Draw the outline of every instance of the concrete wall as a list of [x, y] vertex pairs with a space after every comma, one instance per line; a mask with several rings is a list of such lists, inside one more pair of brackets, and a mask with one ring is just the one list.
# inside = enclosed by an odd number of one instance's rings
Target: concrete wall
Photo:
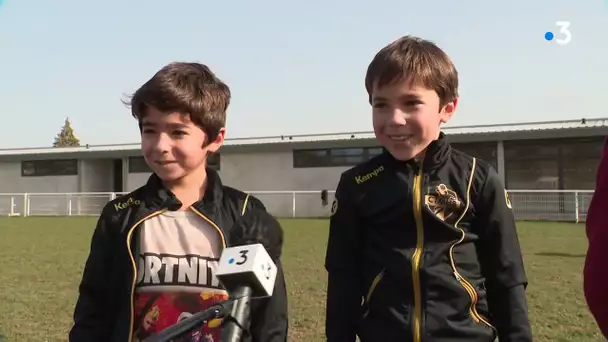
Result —
[[[293, 155], [291, 151], [286, 152], [235, 154], [222, 155], [220, 172], [223, 182], [227, 185], [249, 192], [261, 200], [270, 212], [277, 216], [288, 217], [292, 216], [295, 199], [295, 208], [296, 216], [320, 217], [329, 215], [329, 206], [322, 207], [320, 191], [326, 189], [331, 191], [335, 190], [341, 174], [347, 167], [293, 168]], [[300, 193], [295, 195], [291, 193], [259, 193], [272, 191], [313, 191], [313, 193]], [[330, 192], [329, 204], [334, 200]]]
[[80, 192], [108, 192], [113, 190], [114, 179], [113, 160], [111, 159], [85, 159], [80, 161], [80, 167], [79, 171], [80, 181], [79, 186]]
[[22, 193], [26, 192], [53, 193], [75, 192], [79, 191], [78, 186], [78, 176], [60, 176], [38, 177], [21, 177], [21, 162], [0, 162], [0, 193]]
[[85, 159], [78, 162], [78, 175], [63, 176], [21, 177], [21, 162], [0, 162], [0, 215], [7, 215], [11, 213], [24, 214], [26, 205], [22, 193], [28, 193], [29, 202], [27, 203], [31, 215], [56, 215], [60, 214], [87, 215], [98, 213], [111, 196], [105, 194], [93, 195], [79, 195], [83, 192], [112, 192], [114, 177], [111, 159]]
[[249, 191], [313, 191], [325, 189], [334, 190], [341, 174], [347, 167], [293, 168], [293, 154], [290, 150], [285, 152], [265, 153], [235, 154], [222, 155], [220, 172], [224, 183], [230, 186]]
[[144, 185], [147, 181], [150, 176], [150, 173], [128, 173], [126, 183], [125, 192], [130, 192]]

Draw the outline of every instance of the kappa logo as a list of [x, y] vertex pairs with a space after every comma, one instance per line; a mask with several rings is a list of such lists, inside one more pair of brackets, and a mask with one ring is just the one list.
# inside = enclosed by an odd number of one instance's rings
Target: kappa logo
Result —
[[140, 200], [137, 200], [133, 198], [129, 198], [129, 199], [123, 202], [119, 202], [114, 204], [114, 207], [116, 211], [122, 210], [130, 206], [134, 205], [138, 205], [140, 204]]
[[354, 178], [357, 184], [361, 184], [375, 177], [385, 169], [383, 165], [381, 165], [372, 171], [372, 172], [362, 175], [355, 176]]
[[443, 221], [447, 221], [455, 217], [459, 213], [460, 213], [464, 206], [463, 202], [459, 198], [455, 191], [451, 190], [445, 184], [439, 184], [434, 188], [434, 192], [425, 196], [425, 204], [437, 217]]

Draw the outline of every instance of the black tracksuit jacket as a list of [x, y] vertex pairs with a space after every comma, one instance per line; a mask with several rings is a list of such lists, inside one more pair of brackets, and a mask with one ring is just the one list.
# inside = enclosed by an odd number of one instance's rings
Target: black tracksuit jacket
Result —
[[[89, 256], [85, 264], [74, 314], [74, 324], [69, 334], [69, 342], [131, 342], [134, 323], [133, 298], [136, 279], [136, 256], [132, 253], [135, 249], [137, 229], [145, 220], [164, 211], [179, 209], [182, 205], [170, 191], [163, 187], [159, 178], [153, 174], [146, 185], [125, 196], [120, 197], [108, 203], [103, 209], [92, 238]], [[219, 175], [211, 169], [207, 169], [208, 186], [203, 199], [193, 205], [195, 212], [214, 227], [224, 242], [224, 247], [231, 246], [232, 241], [231, 237], [242, 235], [242, 232], [230, 231], [244, 211], [258, 209], [265, 210], [263, 204], [256, 198], [234, 189], [222, 185]], [[284, 276], [280, 261], [276, 259], [278, 271], [273, 296], [267, 299], [254, 299], [251, 303], [251, 316], [250, 337], [246, 341], [263, 342], [283, 342], [287, 340], [288, 321], [287, 316], [287, 297]]]
[[336, 191], [332, 212], [326, 258], [328, 276], [326, 334], [328, 342], [355, 342], [355, 334], [364, 342], [412, 341], [417, 342], [489, 342], [498, 337], [501, 342], [527, 342], [532, 340], [525, 295], [527, 282], [510, 202], [498, 174], [489, 164], [452, 148], [443, 133], [428, 148], [422, 161], [397, 161], [386, 151], [372, 159], [343, 173]]

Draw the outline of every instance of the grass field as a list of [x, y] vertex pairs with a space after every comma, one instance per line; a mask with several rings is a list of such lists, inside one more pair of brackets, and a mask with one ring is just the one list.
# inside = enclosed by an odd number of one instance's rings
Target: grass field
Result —
[[[3, 261], [0, 270], [0, 333], [6, 341], [65, 341], [70, 322], [83, 263], [87, 255], [90, 237], [96, 219], [88, 218], [0, 218], [0, 257]], [[528, 296], [535, 341], [601, 341], [596, 325], [587, 310], [583, 296], [581, 278], [586, 242], [582, 225], [550, 223], [519, 223], [519, 230], [530, 282]], [[328, 223], [323, 220], [290, 220], [283, 223], [286, 234], [286, 244], [284, 248], [284, 262], [290, 299], [290, 332], [292, 341], [323, 341], [325, 274], [323, 263]]]

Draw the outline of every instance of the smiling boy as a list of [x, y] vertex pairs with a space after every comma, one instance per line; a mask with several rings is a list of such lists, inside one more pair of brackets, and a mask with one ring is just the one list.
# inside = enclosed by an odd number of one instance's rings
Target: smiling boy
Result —
[[[136, 91], [128, 103], [141, 131], [141, 151], [146, 162], [153, 172], [146, 184], [127, 195], [110, 202], [103, 209], [92, 238], [90, 253], [85, 265], [74, 315], [74, 325], [69, 334], [70, 342], [129, 342], [142, 340], [228, 298], [215, 275], [218, 259], [223, 249], [231, 244], [241, 233], [234, 225], [245, 212], [257, 215], [269, 215], [259, 200], [240, 191], [223, 185], [217, 172], [207, 167], [208, 155], [217, 152], [224, 142], [226, 113], [230, 100], [230, 89], [207, 66], [197, 63], [173, 63], [164, 67]], [[276, 259], [278, 271], [273, 297], [253, 300], [249, 341], [264, 342], [285, 342], [287, 337], [287, 297], [281, 263]], [[213, 320], [178, 341], [219, 341], [221, 334], [220, 320]]]
[[498, 174], [487, 162], [472, 157], [452, 148], [440, 126], [451, 119], [458, 103], [458, 74], [450, 58], [434, 43], [406, 35], [380, 50], [368, 67], [365, 83], [371, 105], [375, 136], [384, 149], [382, 154], [343, 173], [336, 190], [325, 262], [328, 273], [326, 332], [327, 342], [354, 342], [357, 334], [362, 342], [390, 341], [469, 342], [492, 342], [497, 336], [501, 342], [526, 342], [532, 340], [525, 294], [527, 282], [510, 202]]

